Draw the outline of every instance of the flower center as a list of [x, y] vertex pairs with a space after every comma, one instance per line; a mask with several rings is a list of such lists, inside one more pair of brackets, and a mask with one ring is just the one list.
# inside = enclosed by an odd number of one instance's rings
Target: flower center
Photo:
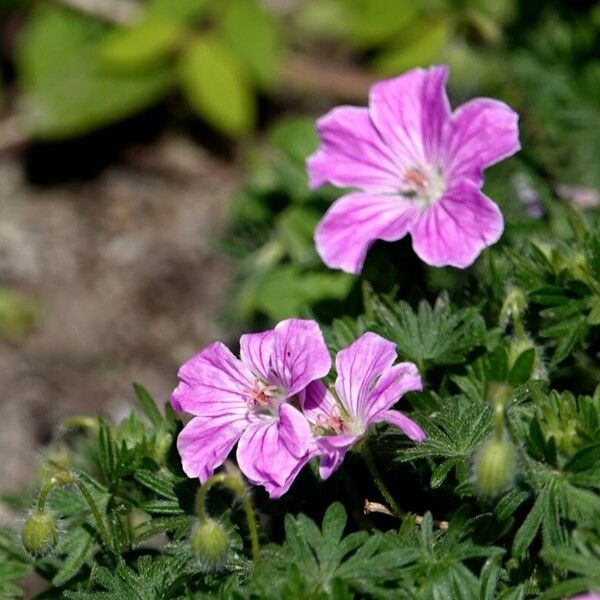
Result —
[[399, 193], [404, 197], [408, 199], [415, 200], [426, 206], [431, 204], [441, 197], [444, 191], [446, 186], [444, 178], [441, 172], [438, 168], [418, 165], [410, 167], [403, 172], [401, 176], [401, 183]]
[[315, 424], [316, 432], [320, 435], [337, 435], [345, 433], [346, 427], [346, 423], [341, 417], [334, 415], [328, 415], [326, 416], [319, 414]]
[[255, 385], [254, 389], [245, 390], [248, 395], [247, 404], [248, 409], [253, 412], [275, 414], [283, 398], [283, 396], [277, 386], [265, 382], [257, 378], [255, 381]]

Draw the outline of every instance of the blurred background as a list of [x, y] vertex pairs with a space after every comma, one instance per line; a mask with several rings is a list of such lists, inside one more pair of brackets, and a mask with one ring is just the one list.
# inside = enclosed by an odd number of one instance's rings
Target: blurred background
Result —
[[[478, 94], [502, 98], [521, 114], [523, 151], [518, 157], [491, 170], [485, 191], [500, 203], [510, 225], [507, 235], [530, 235], [545, 216], [544, 199], [551, 197], [586, 209], [600, 204], [600, 2], [507, 0], [0, 0], [0, 467], [0, 493], [9, 493], [30, 482], [40, 453], [51, 438], [56, 424], [70, 415], [100, 412], [121, 417], [132, 404], [131, 381], [141, 381], [159, 400], [167, 401], [179, 364], [214, 338], [235, 341], [240, 330], [262, 327], [287, 316], [311, 313], [326, 321], [343, 304], [347, 311], [360, 305], [360, 280], [324, 269], [314, 251], [311, 231], [338, 192], [308, 192], [303, 160], [315, 147], [314, 118], [339, 103], [364, 105], [372, 81], [440, 61], [451, 65], [449, 92], [453, 106]], [[405, 243], [375, 249], [378, 269], [364, 274], [382, 290], [400, 284], [419, 268]], [[426, 271], [424, 296], [442, 288], [460, 289], [463, 274], [442, 269]], [[0, 524], [15, 517], [0, 504]]]

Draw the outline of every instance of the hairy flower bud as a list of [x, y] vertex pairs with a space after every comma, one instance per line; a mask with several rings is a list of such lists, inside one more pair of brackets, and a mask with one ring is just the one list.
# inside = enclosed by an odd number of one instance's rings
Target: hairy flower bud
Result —
[[219, 522], [209, 518], [203, 522], [199, 522], [193, 530], [191, 538], [191, 545], [193, 553], [204, 568], [214, 570], [221, 568], [224, 564], [228, 554], [230, 545], [229, 535], [225, 528]]
[[38, 558], [45, 556], [51, 552], [56, 545], [58, 538], [58, 528], [56, 520], [52, 513], [46, 510], [34, 510], [26, 519], [23, 525], [21, 533], [21, 537], [24, 548], [32, 556]]
[[506, 439], [499, 440], [494, 437], [484, 442], [476, 453], [473, 470], [476, 487], [481, 496], [495, 496], [508, 488], [514, 479], [517, 464], [514, 446]]

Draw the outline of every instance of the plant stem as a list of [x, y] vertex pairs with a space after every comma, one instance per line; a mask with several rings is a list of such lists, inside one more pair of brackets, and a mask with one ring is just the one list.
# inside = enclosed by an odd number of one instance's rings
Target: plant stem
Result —
[[37, 504], [37, 512], [42, 512], [45, 508], [45, 504], [48, 496], [56, 484], [56, 480], [53, 476], [45, 482], [38, 495]]
[[112, 546], [110, 542], [110, 537], [108, 531], [98, 507], [90, 492], [83, 482], [76, 476], [74, 478], [74, 482], [84, 497], [89, 506], [98, 528], [102, 541], [106, 547], [112, 551]]
[[500, 442], [503, 440], [505, 427], [504, 428], [505, 419], [504, 417], [505, 407], [503, 402], [497, 401], [494, 405], [494, 423], [495, 435], [496, 441]]
[[250, 497], [250, 495], [247, 490], [242, 497], [243, 506], [246, 513], [247, 524], [249, 532], [251, 543], [252, 557], [255, 564], [260, 560], [260, 548], [256, 518]]
[[380, 473], [376, 466], [367, 443], [365, 443], [361, 453], [374, 481], [383, 497], [386, 501], [396, 516], [402, 517], [406, 516], [406, 512], [401, 509], [384, 483]]
[[[259, 561], [260, 557], [260, 548], [257, 524], [250, 496], [246, 489], [241, 495], [243, 505], [246, 515], [247, 524], [250, 536], [252, 556], [255, 563]], [[214, 485], [223, 483], [228, 475], [220, 473], [211, 477], [199, 488], [196, 499], [196, 510], [198, 517], [200, 523], [205, 523], [209, 518], [206, 509], [206, 500], [209, 489]]]
[[200, 523], [205, 523], [208, 519], [208, 515], [206, 509], [206, 500], [209, 489], [214, 485], [222, 482], [226, 475], [223, 474], [217, 474], [209, 478], [199, 487], [196, 499], [196, 510]]

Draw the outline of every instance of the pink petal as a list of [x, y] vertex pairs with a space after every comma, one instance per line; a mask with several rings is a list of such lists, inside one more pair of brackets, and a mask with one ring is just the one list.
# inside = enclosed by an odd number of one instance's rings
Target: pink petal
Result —
[[329, 182], [339, 187], [352, 187], [372, 191], [389, 191], [394, 189], [398, 182], [398, 167], [394, 154], [383, 141], [371, 121], [366, 108], [343, 106], [334, 109], [317, 121], [317, 130], [320, 136], [322, 145], [307, 161], [311, 190]]
[[462, 105], [456, 109], [447, 123], [444, 133], [445, 157], [445, 173], [448, 178], [467, 177], [480, 188], [483, 181], [483, 170], [501, 160], [516, 153], [520, 149], [518, 125], [518, 115], [503, 102], [485, 98], [476, 98]]
[[195, 415], [210, 416], [216, 416], [228, 413], [245, 414], [247, 407], [247, 391], [254, 387], [254, 377], [251, 371], [240, 361], [220, 342], [215, 342], [207, 347], [198, 354], [186, 362], [180, 369], [178, 375], [180, 382], [172, 395], [171, 404], [176, 411], [185, 411]]
[[316, 424], [320, 418], [326, 418], [332, 415], [339, 415], [339, 409], [334, 397], [323, 383], [319, 380], [310, 383], [307, 387], [302, 399], [302, 411], [305, 416], [311, 423]]
[[462, 179], [454, 182], [439, 200], [432, 204], [410, 230], [414, 251], [425, 262], [432, 266], [440, 267], [449, 265], [461, 268], [465, 268], [472, 264], [484, 248], [496, 242], [501, 236], [504, 226], [502, 214], [496, 204], [477, 189], [476, 184], [466, 179]]
[[419, 215], [419, 209], [414, 203], [397, 196], [372, 195], [357, 192], [344, 195], [332, 205], [316, 228], [315, 239], [317, 250], [326, 265], [331, 268], [336, 268], [351, 273], [359, 273], [363, 266], [368, 249], [377, 240], [394, 241], [404, 237]]
[[417, 368], [413, 363], [408, 362], [404, 362], [393, 366], [387, 373], [383, 374], [369, 395], [368, 401], [367, 416], [369, 420], [373, 418], [380, 412], [386, 410], [392, 406], [406, 393], [410, 391], [419, 391], [423, 389], [421, 377]]
[[336, 435], [332, 436], [323, 436], [318, 439], [318, 451], [321, 456], [319, 470], [320, 477], [324, 480], [328, 478], [342, 463], [347, 452], [352, 446], [361, 436], [353, 435]]
[[336, 359], [336, 368], [338, 375], [335, 386], [336, 391], [341, 401], [354, 422], [360, 425], [366, 425], [366, 416], [368, 412], [368, 400], [373, 386], [378, 378], [391, 367], [397, 356], [395, 344], [371, 332], [367, 332], [346, 348], [338, 352]]
[[450, 106], [445, 90], [445, 85], [448, 75], [448, 68], [444, 66], [436, 66], [425, 70], [418, 68], [411, 70], [399, 77], [377, 83], [371, 88], [369, 98], [369, 115], [382, 137], [396, 153], [401, 164], [406, 168], [414, 167], [424, 163], [432, 164], [436, 162], [440, 154], [443, 127], [450, 115]]
[[281, 322], [274, 328], [274, 346], [271, 367], [272, 375], [268, 378], [269, 383], [281, 386], [287, 393], [288, 397], [293, 396], [303, 390], [310, 382], [325, 376], [331, 368], [331, 358], [318, 324], [312, 320], [290, 319]]
[[422, 442], [427, 438], [424, 432], [416, 422], [399, 412], [392, 410], [381, 412], [372, 422], [387, 422], [400, 429], [412, 440], [418, 442]]
[[242, 335], [240, 339], [240, 356], [243, 363], [249, 367], [257, 375], [267, 382], [271, 372], [270, 364], [274, 349], [274, 339], [273, 330], [269, 330], [264, 332], [247, 334]]
[[312, 438], [309, 425], [304, 416], [289, 404], [284, 403], [280, 406], [279, 419], [262, 420], [250, 425], [241, 436], [237, 451], [237, 459], [239, 467], [252, 483], [265, 486], [272, 497], [278, 497], [287, 491], [300, 469], [311, 458]]
[[215, 468], [221, 465], [224, 461], [247, 425], [247, 420], [234, 414], [215, 417], [195, 417], [186, 425], [179, 435], [177, 441], [177, 447], [182, 460], [182, 466], [185, 473], [192, 478], [198, 477], [203, 484], [213, 473]]

